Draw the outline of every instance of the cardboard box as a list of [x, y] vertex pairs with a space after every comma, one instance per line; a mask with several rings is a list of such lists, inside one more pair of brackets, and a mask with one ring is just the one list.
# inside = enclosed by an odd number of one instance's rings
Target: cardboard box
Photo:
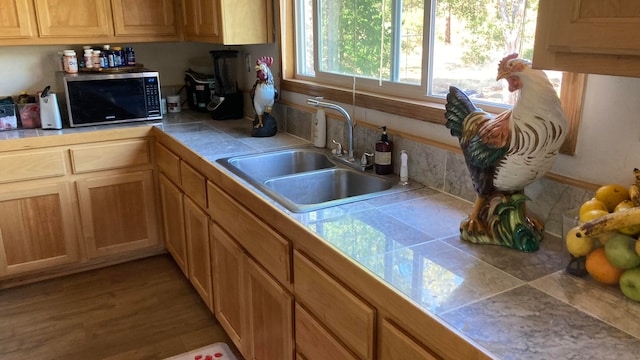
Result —
[[0, 100], [0, 130], [11, 130], [16, 129], [18, 124], [17, 119], [15, 105], [13, 100], [10, 96]]

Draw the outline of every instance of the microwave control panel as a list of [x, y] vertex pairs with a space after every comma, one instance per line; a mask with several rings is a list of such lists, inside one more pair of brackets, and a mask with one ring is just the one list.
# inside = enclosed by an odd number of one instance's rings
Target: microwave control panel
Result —
[[149, 117], [154, 117], [161, 116], [161, 112], [160, 93], [158, 79], [157, 77], [144, 77], [144, 88], [146, 101], [147, 111]]

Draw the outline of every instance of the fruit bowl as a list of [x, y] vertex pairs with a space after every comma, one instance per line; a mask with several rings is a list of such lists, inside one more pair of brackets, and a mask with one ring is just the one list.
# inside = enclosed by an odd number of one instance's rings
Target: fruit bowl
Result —
[[563, 214], [563, 222], [564, 248], [572, 257], [566, 269], [568, 273], [578, 276], [589, 276], [596, 281], [604, 285], [615, 286], [629, 299], [640, 302], [640, 170], [634, 169], [636, 181], [629, 189], [621, 185], [615, 184], [602, 185], [596, 192], [594, 198], [586, 201], [577, 209], [571, 210]]

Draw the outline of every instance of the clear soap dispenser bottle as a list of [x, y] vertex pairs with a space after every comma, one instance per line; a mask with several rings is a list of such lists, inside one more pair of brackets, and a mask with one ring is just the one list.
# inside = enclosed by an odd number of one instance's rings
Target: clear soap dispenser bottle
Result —
[[375, 159], [374, 166], [376, 174], [383, 175], [387, 175], [393, 173], [392, 156], [393, 144], [388, 138], [386, 131], [386, 126], [379, 127], [383, 130], [380, 140], [375, 144]]

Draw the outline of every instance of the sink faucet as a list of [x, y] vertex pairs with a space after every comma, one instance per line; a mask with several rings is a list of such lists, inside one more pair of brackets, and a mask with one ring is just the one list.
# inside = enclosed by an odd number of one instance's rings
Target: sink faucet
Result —
[[355, 163], [354, 150], [353, 127], [354, 128], [353, 122], [350, 116], [346, 110], [342, 107], [336, 104], [320, 101], [324, 98], [320, 97], [313, 98], [307, 99], [307, 104], [312, 105], [316, 107], [320, 107], [330, 109], [337, 111], [344, 116], [346, 120], [349, 127], [348, 153], [347, 160], [352, 163]]

